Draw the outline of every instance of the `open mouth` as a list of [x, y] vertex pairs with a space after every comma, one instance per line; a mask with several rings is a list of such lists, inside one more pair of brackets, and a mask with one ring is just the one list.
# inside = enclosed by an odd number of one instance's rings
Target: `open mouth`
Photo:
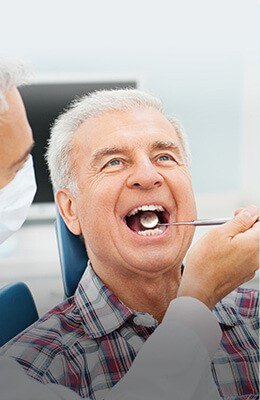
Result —
[[142, 205], [132, 210], [125, 216], [124, 220], [127, 226], [134, 232], [142, 236], [153, 236], [162, 234], [167, 228], [167, 226], [161, 226], [158, 224], [168, 223], [170, 218], [170, 214], [163, 206], [159, 205]]

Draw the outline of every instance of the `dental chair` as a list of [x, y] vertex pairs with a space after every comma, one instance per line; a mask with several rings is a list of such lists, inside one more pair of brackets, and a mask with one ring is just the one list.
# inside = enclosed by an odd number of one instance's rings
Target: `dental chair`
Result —
[[85, 245], [83, 239], [79, 236], [75, 235], [70, 232], [62, 218], [57, 209], [57, 218], [55, 222], [56, 234], [57, 238], [60, 262], [61, 266], [62, 276], [65, 298], [73, 296], [80, 280], [87, 266], [88, 258]]
[[16, 282], [0, 288], [0, 347], [36, 321], [39, 317], [33, 298], [29, 289], [25, 283], [21, 282]]

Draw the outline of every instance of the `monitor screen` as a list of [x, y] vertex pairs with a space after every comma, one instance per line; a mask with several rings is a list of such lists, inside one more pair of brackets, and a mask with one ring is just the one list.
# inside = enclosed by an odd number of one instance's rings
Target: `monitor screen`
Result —
[[[34, 162], [37, 185], [37, 192], [34, 200], [34, 204], [45, 204], [53, 202], [53, 196], [52, 187], [50, 183], [46, 163], [43, 157], [46, 151], [46, 147], [50, 132], [50, 128], [56, 118], [74, 99], [97, 90], [123, 88], [137, 88], [137, 82], [133, 80], [117, 81], [108, 81], [86, 82], [47, 83], [37, 83], [19, 88], [22, 97], [25, 105], [29, 122], [32, 128], [35, 142], [35, 146], [32, 152]], [[38, 213], [39, 218], [42, 216]]]

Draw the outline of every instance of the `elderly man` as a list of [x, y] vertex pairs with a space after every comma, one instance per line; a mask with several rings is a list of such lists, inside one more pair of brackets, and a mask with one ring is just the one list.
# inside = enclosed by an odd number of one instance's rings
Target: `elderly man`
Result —
[[[127, 373], [122, 381], [111, 390], [105, 400], [119, 400], [146, 399], [172, 399], [173, 392], [175, 400], [183, 396], [188, 399], [193, 399], [199, 395], [201, 399], [219, 398], [213, 379], [207, 379], [210, 357], [214, 352], [214, 348], [220, 340], [214, 317], [202, 303], [191, 297], [182, 297], [171, 302], [163, 322], [158, 330], [151, 336], [134, 361], [132, 370]], [[0, 58], [0, 217], [0, 244], [9, 236], [22, 225], [36, 190], [32, 160], [29, 154], [33, 144], [32, 132], [28, 122], [22, 100], [16, 87], [26, 82], [28, 74], [26, 66], [19, 62], [9, 62]], [[28, 377], [22, 369], [14, 360], [4, 357], [0, 357], [0, 399], [39, 400], [80, 399], [75, 393], [60, 385], [44, 385]], [[211, 343], [204, 338], [203, 332], [196, 322], [196, 318], [191, 319], [180, 312], [183, 306], [189, 307], [198, 318], [203, 318], [208, 329], [213, 330], [214, 338]], [[178, 357], [182, 353], [183, 369], [183, 377], [188, 378], [190, 384], [184, 387], [179, 376]], [[166, 358], [161, 348], [162, 342], [167, 353]], [[165, 371], [169, 371], [169, 362], [171, 366], [171, 372], [165, 376]], [[147, 371], [146, 376], [142, 375], [143, 367]], [[160, 375], [158, 375], [156, 366], [160, 366]], [[170, 337], [166, 335], [169, 330], [173, 333]], [[153, 369], [148, 368], [153, 363]]]
[[[233, 220], [213, 230], [198, 242], [190, 251], [182, 278], [182, 263], [192, 240], [194, 228], [189, 226], [168, 227], [160, 224], [197, 218], [188, 165], [187, 146], [183, 132], [177, 122], [165, 116], [160, 101], [149, 95], [132, 89], [96, 93], [81, 100], [57, 120], [53, 128], [48, 151], [48, 160], [59, 209], [68, 227], [74, 234], [83, 235], [90, 260], [87, 270], [74, 296], [46, 314], [41, 321], [8, 344], [4, 351], [22, 364], [29, 375], [43, 382], [55, 382], [71, 387], [82, 396], [100, 399], [124, 376], [143, 344], [160, 324], [172, 299], [187, 294], [197, 298], [215, 312], [223, 333], [222, 342], [212, 362], [212, 372], [221, 395], [226, 398], [257, 394], [255, 341], [256, 292], [239, 289], [224, 298], [238, 286], [253, 276], [258, 265], [258, 209], [252, 206], [240, 211]], [[210, 341], [212, 335], [204, 331], [206, 339]], [[151, 223], [157, 218], [159, 223], [155, 226]], [[183, 314], [189, 310], [183, 307]]]

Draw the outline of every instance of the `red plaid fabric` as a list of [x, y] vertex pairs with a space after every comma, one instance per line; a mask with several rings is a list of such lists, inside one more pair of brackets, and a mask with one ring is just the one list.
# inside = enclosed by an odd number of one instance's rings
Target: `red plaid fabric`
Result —
[[[82, 397], [89, 397], [94, 400], [100, 400], [104, 398], [109, 390], [123, 377], [130, 367], [136, 355], [145, 341], [159, 324], [151, 315], [134, 311], [125, 306], [100, 280], [89, 265], [85, 274], [74, 296], [53, 309], [33, 325], [3, 347], [1, 354], [15, 358], [25, 369], [30, 376], [44, 383], [49, 382], [62, 384], [74, 390]], [[258, 320], [258, 292], [238, 289], [218, 304], [215, 310], [215, 314], [222, 328], [223, 336], [221, 344], [212, 363], [212, 372], [220, 393], [222, 397], [229, 400], [240, 399], [259, 399], [258, 374], [258, 338], [257, 334]]]

